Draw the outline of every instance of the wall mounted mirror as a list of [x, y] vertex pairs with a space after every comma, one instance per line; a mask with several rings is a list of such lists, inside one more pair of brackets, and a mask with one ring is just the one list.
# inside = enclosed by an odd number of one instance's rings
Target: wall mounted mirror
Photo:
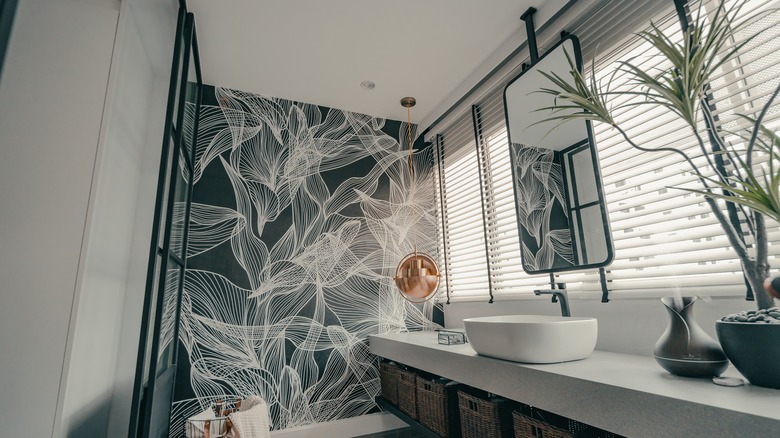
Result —
[[550, 111], [538, 109], [552, 107], [555, 103], [552, 96], [537, 91], [552, 84], [540, 72], [553, 72], [562, 77], [570, 76], [570, 66], [566, 53], [576, 62], [577, 69], [581, 69], [581, 58], [578, 40], [573, 36], [566, 36], [553, 48], [510, 82], [504, 90], [504, 101], [521, 244], [521, 254], [523, 269], [530, 274], [558, 272], [607, 266], [612, 261], [614, 252], [604, 198], [596, 147], [590, 121], [578, 120], [568, 121], [556, 127], [556, 122], [541, 122], [550, 116]]

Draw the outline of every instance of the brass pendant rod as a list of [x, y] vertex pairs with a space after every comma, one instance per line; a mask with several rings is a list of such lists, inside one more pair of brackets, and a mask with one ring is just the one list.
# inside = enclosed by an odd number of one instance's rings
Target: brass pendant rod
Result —
[[[415, 178], [414, 174], [413, 161], [413, 150], [412, 139], [411, 122], [410, 111], [411, 105], [407, 106], [407, 128], [409, 147], [409, 158], [410, 190], [410, 199], [414, 199]], [[417, 221], [415, 220], [413, 223], [413, 251], [416, 257], [418, 252], [417, 247], [417, 240], [416, 225]], [[414, 204], [412, 204], [412, 208], [414, 208]]]

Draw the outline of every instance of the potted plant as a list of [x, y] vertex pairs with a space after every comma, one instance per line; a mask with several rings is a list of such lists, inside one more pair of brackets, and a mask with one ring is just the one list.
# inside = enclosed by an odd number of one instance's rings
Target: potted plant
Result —
[[[734, 59], [757, 33], [735, 44], [735, 33], [742, 30], [755, 16], [738, 21], [744, 1], [727, 8], [722, 1], [709, 16], [699, 11], [685, 31], [681, 42], [675, 42], [654, 24], [638, 35], [657, 51], [668, 67], [661, 70], [644, 71], [629, 60], [619, 63], [618, 71], [631, 77], [641, 91], [621, 91], [612, 86], [614, 75], [601, 81], [596, 79], [595, 68], [591, 67], [589, 79], [580, 72], [570, 58], [570, 77], [565, 78], [553, 73], [542, 73], [552, 84], [538, 92], [554, 95], [555, 105], [538, 111], [550, 111], [550, 116], [544, 121], [590, 120], [611, 125], [632, 147], [648, 153], [663, 151], [674, 153], [689, 164], [698, 179], [699, 187], [695, 189], [681, 189], [702, 194], [738, 257], [745, 277], [753, 291], [758, 309], [726, 317], [716, 323], [719, 340], [732, 363], [752, 384], [780, 388], [780, 331], [780, 314], [774, 304], [772, 293], [777, 294], [777, 288], [763, 286], [769, 277], [767, 217], [780, 222], [780, 137], [764, 125], [764, 119], [780, 92], [780, 86], [770, 95], [766, 104], [755, 113], [740, 116], [746, 127], [742, 132], [725, 132], [716, 119], [709, 105], [710, 85], [721, 67]], [[633, 105], [660, 106], [675, 114], [687, 124], [699, 147], [699, 152], [714, 174], [704, 174], [691, 155], [682, 150], [668, 147], [650, 149], [636, 143], [612, 116], [617, 111]], [[740, 210], [747, 222], [752, 244], [748, 245], [729, 219], [728, 208]], [[726, 144], [725, 137], [741, 139], [737, 144]], [[627, 103], [625, 93], [631, 93], [634, 98]]]

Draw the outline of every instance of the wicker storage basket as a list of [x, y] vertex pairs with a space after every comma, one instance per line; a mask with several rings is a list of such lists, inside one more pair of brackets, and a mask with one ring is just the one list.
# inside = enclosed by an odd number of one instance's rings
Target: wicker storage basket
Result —
[[550, 438], [622, 438], [620, 436], [556, 414], [526, 406], [522, 406], [512, 412], [514, 428], [514, 438], [535, 438], [539, 437]]
[[391, 362], [380, 362], [379, 366], [380, 372], [381, 395], [390, 402], [396, 405], [398, 404], [398, 367]]
[[412, 371], [399, 368], [397, 371], [398, 405], [399, 409], [414, 419], [417, 419], [416, 382], [416, 374]]
[[442, 437], [460, 437], [460, 432], [457, 399], [457, 384], [446, 379], [417, 375], [416, 380], [416, 389], [418, 421], [425, 426]]
[[495, 397], [488, 398], [470, 394], [458, 389], [458, 400], [461, 429], [461, 436], [464, 438], [504, 438], [511, 435], [512, 425], [505, 404], [506, 400]]
[[539, 437], [550, 438], [575, 438], [575, 434], [567, 430], [555, 426], [542, 420], [538, 420], [514, 411], [513, 414], [514, 438], [535, 438]]

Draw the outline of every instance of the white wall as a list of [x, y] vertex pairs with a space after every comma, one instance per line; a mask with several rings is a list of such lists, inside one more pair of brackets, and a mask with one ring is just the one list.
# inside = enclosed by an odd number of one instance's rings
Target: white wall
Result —
[[[168, 49], [157, 53], [154, 49], [146, 51], [153, 66], [154, 74], [148, 109], [145, 143], [140, 174], [135, 211], [129, 213], [134, 219], [127, 277], [127, 292], [124, 297], [123, 312], [121, 316], [122, 328], [118, 342], [121, 347], [117, 356], [108, 432], [109, 437], [126, 435], [128, 430], [132, 395], [135, 376], [142, 309], [144, 300], [146, 275], [153, 221], [154, 201], [157, 187], [165, 113], [167, 105], [170, 70], [173, 46], [169, 44]], [[157, 18], [169, 17], [169, 21], [161, 20], [155, 24], [144, 21], [144, 15], [149, 12], [147, 8], [131, 7], [139, 27], [144, 29], [143, 41], [147, 41], [150, 24], [156, 31], [162, 31], [167, 27], [163, 37], [173, 41], [175, 30], [175, 17], [177, 9], [175, 2], [171, 1], [160, 10], [154, 12], [153, 16]]]
[[[71, 345], [66, 357], [68, 373], [63, 385], [64, 393], [61, 432], [63, 436], [81, 437], [123, 436], [128, 430], [134, 381], [154, 207], [176, 21], [177, 3], [172, 0], [141, 0], [122, 2], [104, 122], [104, 139], [98, 152], [100, 159], [95, 171], [92, 202], [89, 209], [89, 226], [81, 289], [77, 291], [78, 305], [74, 310]], [[149, 40], [155, 34], [159, 40]]]
[[[144, 262], [148, 256], [149, 232], [142, 237], [134, 233], [137, 208], [148, 213], [144, 203], [153, 205], [154, 193], [139, 200], [145, 149], [155, 145], [159, 156], [160, 137], [153, 143], [147, 140], [148, 116], [152, 100], [154, 73], [140, 37], [140, 33], [129, 3], [125, 2], [122, 6], [104, 124], [105, 138], [99, 152], [100, 160], [96, 169], [93, 202], [90, 207], [88, 235], [81, 288], [78, 293], [78, 306], [74, 311], [72, 341], [66, 360], [68, 373], [65, 380], [61, 432], [66, 437], [106, 436], [113, 397], [120, 404], [127, 399], [125, 412], [129, 415], [129, 401], [132, 397], [132, 379], [122, 398], [114, 390], [117, 373], [117, 358], [121, 350], [137, 353], [137, 341], [128, 336], [120, 343], [126, 295], [143, 296], [143, 286], [130, 289], [127, 283], [145, 276], [145, 271], [129, 276], [133, 243], [140, 238], [146, 243], [147, 253], [139, 256]], [[132, 308], [140, 316], [140, 306]], [[135, 363], [132, 357], [122, 359]]]
[[[574, 299], [570, 302], [571, 315], [576, 316], [589, 316], [598, 318], [599, 332], [596, 349], [631, 354], [651, 356], [654, 345], [667, 326], [668, 318], [665, 308], [659, 299], [613, 300], [608, 303], [602, 303], [598, 300]], [[449, 328], [463, 327], [463, 318], [497, 315], [522, 314], [560, 315], [560, 305], [551, 303], [549, 295], [542, 297], [530, 297], [526, 299], [504, 300], [499, 298], [492, 304], [485, 302], [458, 302], [444, 305], [445, 319], [445, 326]], [[747, 309], [755, 308], [755, 304], [742, 299], [730, 298], [713, 298], [711, 302], [699, 300], [694, 304], [694, 316], [699, 325], [716, 340], [715, 321], [725, 315]]]
[[118, 1], [92, 2], [70, 0], [20, 0], [0, 86], [0, 261], [0, 421], [3, 436], [44, 437], [52, 435], [64, 355], [81, 251], [115, 33], [118, 20]]
[[[128, 267], [127, 286], [121, 319], [122, 329], [118, 343], [121, 347], [117, 359], [108, 436], [118, 436], [127, 434], [138, 351], [138, 345], [145, 290], [145, 284], [154, 210], [154, 197], [156, 193], [160, 156], [159, 145], [163, 136], [162, 125], [153, 127], [150, 122], [147, 131], [147, 146], [144, 152], [143, 163], [134, 218], [133, 240], [130, 250], [130, 263]], [[150, 121], [164, 120], [167, 103], [168, 78], [155, 76], [149, 117]]]
[[172, 0], [91, 0], [20, 0], [0, 88], [0, 335], [0, 422], [3, 436], [41, 437], [50, 436], [126, 436], [138, 344], [152, 216], [178, 1]]

